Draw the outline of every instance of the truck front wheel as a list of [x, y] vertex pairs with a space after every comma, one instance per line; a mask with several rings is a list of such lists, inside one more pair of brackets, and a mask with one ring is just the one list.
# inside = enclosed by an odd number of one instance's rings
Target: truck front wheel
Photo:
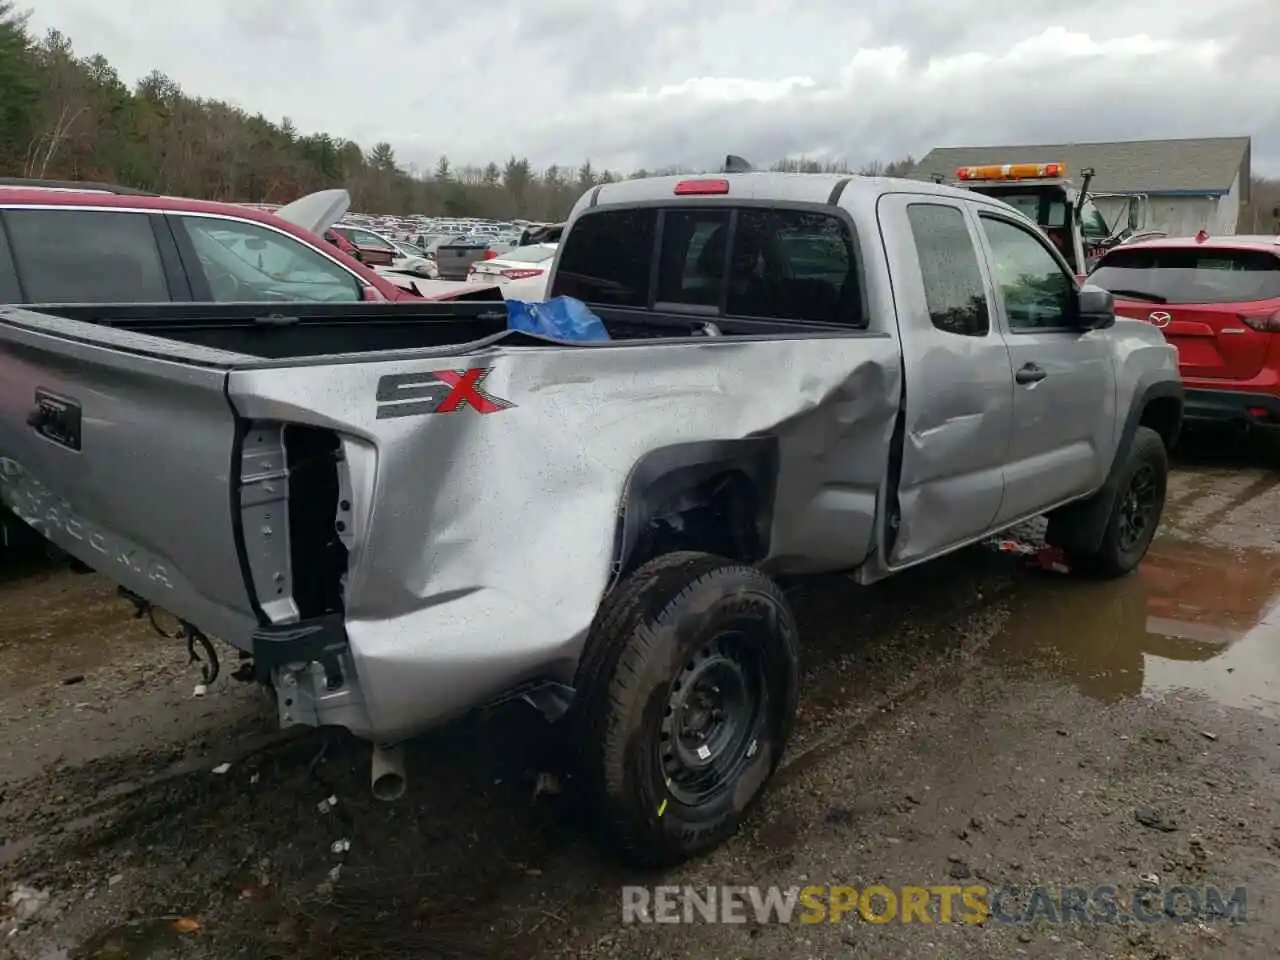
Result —
[[753, 567], [703, 553], [681, 552], [664, 555], [639, 568], [609, 594], [596, 618], [579, 671], [579, 756], [604, 835], [632, 860], [653, 866], [673, 864], [712, 848], [734, 833], [780, 761], [794, 716], [798, 683], [798, 647], [796, 621], [776, 584]]
[[1073, 566], [1086, 574], [1104, 578], [1120, 577], [1134, 570], [1146, 554], [1160, 522], [1166, 496], [1169, 468], [1167, 451], [1159, 434], [1151, 428], [1139, 426], [1136, 431], [1118, 480], [1110, 515], [1098, 549], [1085, 555], [1068, 553]]

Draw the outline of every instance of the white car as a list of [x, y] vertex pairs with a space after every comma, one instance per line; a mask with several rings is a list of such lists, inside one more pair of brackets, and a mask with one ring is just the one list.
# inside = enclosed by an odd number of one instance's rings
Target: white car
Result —
[[470, 267], [467, 277], [468, 281], [478, 283], [497, 284], [502, 291], [504, 299], [514, 299], [534, 301], [545, 299], [550, 272], [558, 243], [540, 243], [517, 248], [491, 259], [478, 261]]
[[396, 240], [391, 240], [397, 251], [396, 256], [391, 265], [392, 269], [430, 279], [436, 278], [437, 274], [435, 261], [429, 257], [425, 251], [410, 243]]

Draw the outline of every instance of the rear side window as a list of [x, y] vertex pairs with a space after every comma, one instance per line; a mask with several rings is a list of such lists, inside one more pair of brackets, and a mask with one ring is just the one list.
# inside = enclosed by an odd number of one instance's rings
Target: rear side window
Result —
[[581, 215], [565, 236], [551, 296], [567, 295], [592, 304], [640, 308], [648, 305], [649, 281], [657, 213], [655, 209], [633, 209], [629, 210], [605, 210]]
[[1128, 249], [1119, 248], [1106, 255], [1090, 275], [1088, 282], [1112, 291], [1118, 296], [1172, 303], [1218, 303], [1280, 299], [1280, 257], [1265, 250], [1194, 248], [1165, 248], [1136, 246]]
[[862, 313], [852, 235], [844, 222], [831, 214], [785, 209], [741, 209], [734, 233], [725, 312], [737, 316], [842, 323], [861, 327], [867, 325]]
[[357, 279], [343, 267], [313, 248], [290, 236], [253, 223], [208, 217], [180, 216], [175, 219], [190, 239], [214, 302], [356, 302], [362, 300], [363, 290]]
[[12, 255], [27, 303], [87, 303], [164, 302], [171, 299], [159, 249], [147, 214], [107, 211], [30, 209], [5, 211], [4, 218]]
[[988, 307], [976, 251], [963, 212], [955, 207], [936, 204], [913, 203], [906, 208], [918, 256], [930, 319], [936, 328], [948, 333], [969, 336], [985, 336], [989, 329]]

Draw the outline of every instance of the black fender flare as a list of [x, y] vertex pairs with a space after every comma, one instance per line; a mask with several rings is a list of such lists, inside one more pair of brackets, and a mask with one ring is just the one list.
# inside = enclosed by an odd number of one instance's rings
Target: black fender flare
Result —
[[1088, 554], [1098, 549], [1110, 517], [1126, 455], [1147, 408], [1155, 399], [1174, 398], [1178, 400], [1178, 418], [1171, 431], [1170, 448], [1181, 429], [1182, 408], [1185, 392], [1181, 380], [1170, 380], [1165, 370], [1149, 370], [1141, 374], [1133, 392], [1133, 397], [1118, 439], [1107, 477], [1101, 489], [1087, 499], [1069, 504], [1051, 514], [1048, 541], [1052, 544]]
[[[653, 518], [680, 493], [726, 473], [742, 473], [755, 493], [754, 513], [756, 541], [767, 555], [773, 522], [780, 457], [778, 438], [770, 436], [727, 440], [694, 441], [658, 448], [647, 453], [634, 464], [626, 480], [618, 506], [611, 585], [625, 572], [635, 566], [635, 553], [645, 529]], [[743, 557], [748, 562], [763, 557]]]
[[1119, 474], [1123, 467], [1121, 453], [1130, 447], [1143, 415], [1152, 401], [1165, 398], [1178, 399], [1179, 414], [1169, 446], [1175, 442], [1181, 426], [1182, 408], [1185, 398], [1185, 391], [1181, 380], [1169, 380], [1164, 370], [1149, 370], [1140, 375], [1116, 448], [1116, 452], [1103, 489], [1113, 493]]

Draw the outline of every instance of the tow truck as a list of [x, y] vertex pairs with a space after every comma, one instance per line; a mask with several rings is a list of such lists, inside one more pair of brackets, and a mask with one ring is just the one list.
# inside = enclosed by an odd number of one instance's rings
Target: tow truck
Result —
[[[1083, 168], [1079, 188], [1068, 178], [1066, 164], [1062, 162], [1007, 163], [958, 167], [953, 185], [969, 189], [1009, 203], [1036, 223], [1062, 253], [1079, 279], [1085, 277], [1104, 252], [1136, 235], [1146, 221], [1148, 202], [1146, 195], [1089, 193], [1089, 185], [1094, 176], [1093, 168]], [[1109, 224], [1093, 200], [1108, 197], [1122, 199], [1126, 202], [1114, 224]]]

